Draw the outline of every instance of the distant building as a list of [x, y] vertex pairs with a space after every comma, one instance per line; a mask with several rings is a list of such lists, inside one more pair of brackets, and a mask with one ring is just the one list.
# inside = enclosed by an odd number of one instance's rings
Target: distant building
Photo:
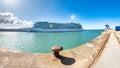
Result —
[[118, 31], [120, 31], [120, 26], [115, 26], [115, 30]]
[[106, 24], [105, 26], [105, 30], [110, 30], [110, 25]]

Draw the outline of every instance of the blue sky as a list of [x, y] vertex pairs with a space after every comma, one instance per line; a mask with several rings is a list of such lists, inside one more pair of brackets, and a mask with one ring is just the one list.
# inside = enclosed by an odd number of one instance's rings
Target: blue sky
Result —
[[67, 22], [71, 21], [70, 19], [71, 15], [74, 15], [75, 17], [75, 21], [81, 23], [85, 29], [103, 29], [105, 24], [110, 24], [111, 28], [114, 28], [115, 25], [119, 25], [120, 19], [120, 1], [118, 0], [1, 0], [0, 3], [0, 12], [10, 12], [15, 14], [19, 19], [24, 20], [32, 20], [33, 22], [40, 21], [60, 22]]

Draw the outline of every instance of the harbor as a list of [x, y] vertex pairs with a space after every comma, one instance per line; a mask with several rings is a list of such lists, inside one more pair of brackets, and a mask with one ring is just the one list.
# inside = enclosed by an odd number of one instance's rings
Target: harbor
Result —
[[78, 47], [67, 50], [60, 51], [60, 54], [61, 58], [57, 58], [53, 57], [53, 53], [52, 52], [48, 54], [40, 53], [25, 53], [18, 51], [16, 51], [4, 48], [0, 48], [0, 67], [3, 68], [119, 68], [120, 65], [119, 64], [120, 61], [118, 60], [120, 59], [119, 54], [119, 49], [120, 43], [119, 45], [120, 39], [120, 33], [119, 31], [109, 30], [110, 31], [105, 31], [101, 33], [98, 37], [93, 40], [92, 40], [87, 43], [82, 45], [83, 46], [78, 46]]
[[120, 1], [118, 0], [0, 0], [0, 68], [120, 68], [120, 15]]

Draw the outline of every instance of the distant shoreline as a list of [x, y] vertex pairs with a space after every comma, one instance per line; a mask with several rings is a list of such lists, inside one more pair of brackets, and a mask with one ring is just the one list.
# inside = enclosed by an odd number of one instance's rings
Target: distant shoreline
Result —
[[76, 32], [89, 30], [105, 30], [103, 29], [44, 29], [37, 31], [39, 30], [25, 30], [19, 29], [21, 30], [15, 29], [11, 29], [13, 30], [7, 29], [3, 30], [0, 30], [0, 32]]
[[0, 32], [4, 32], [2, 31], [7, 32], [71, 32], [82, 31], [82, 29], [42, 29], [34, 30], [22, 29], [2, 29], [4, 30], [0, 30]]

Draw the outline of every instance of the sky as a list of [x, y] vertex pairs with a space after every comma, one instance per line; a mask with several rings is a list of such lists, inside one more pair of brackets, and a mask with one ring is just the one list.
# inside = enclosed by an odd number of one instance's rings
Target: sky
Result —
[[[84, 29], [103, 29], [106, 27], [103, 25], [108, 24], [109, 24], [112, 29], [113, 27], [113, 30], [116, 25], [120, 25], [120, 1], [118, 0], [0, 0], [0, 10], [1, 16], [7, 15], [6, 14], [7, 12], [8, 16], [10, 16], [9, 20], [8, 17], [4, 19], [6, 21], [6, 19], [11, 22], [13, 22], [13, 25], [17, 26], [16, 25], [16, 21], [20, 24], [25, 24], [24, 26], [31, 25], [30, 23], [32, 23], [39, 21], [47, 21], [52, 22], [65, 23], [72, 22], [70, 21], [78, 22], [82, 25]], [[7, 24], [6, 27], [12, 26]], [[2, 23], [2, 27], [3, 25], [2, 21], [0, 21]], [[14, 21], [10, 21], [11, 20], [16, 20]], [[2, 15], [3, 13], [4, 15]], [[6, 22], [4, 23], [6, 24]], [[27, 22], [31, 22], [29, 23]]]

